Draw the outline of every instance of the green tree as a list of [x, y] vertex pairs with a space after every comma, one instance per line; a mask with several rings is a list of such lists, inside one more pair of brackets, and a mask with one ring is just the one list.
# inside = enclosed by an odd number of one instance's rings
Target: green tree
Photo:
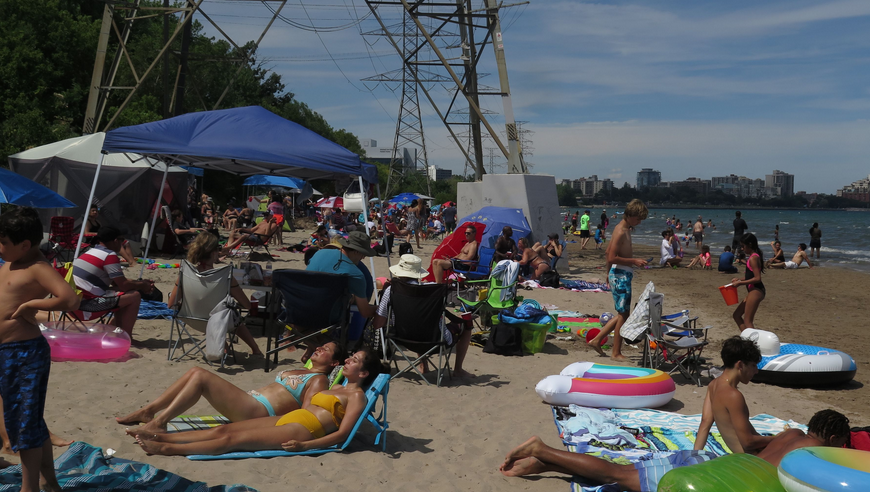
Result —
[[575, 192], [571, 186], [567, 185], [559, 184], [557, 187], [557, 193], [558, 201], [560, 206], [571, 207], [578, 207]]

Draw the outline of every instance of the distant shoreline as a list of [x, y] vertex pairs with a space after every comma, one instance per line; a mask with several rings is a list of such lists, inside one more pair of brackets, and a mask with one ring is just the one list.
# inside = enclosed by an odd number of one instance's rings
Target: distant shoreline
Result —
[[[689, 209], [712, 210], [775, 210], [816, 211], [856, 212], [870, 212], [870, 208], [856, 208], [852, 207], [842, 208], [815, 208], [793, 207], [775, 207], [753, 206], [727, 206], [695, 205], [676, 205], [672, 206], [650, 205], [646, 205], [649, 210], [671, 209], [676, 210]], [[606, 206], [588, 205], [590, 206], [579, 206], [575, 207], [563, 206], [559, 208], [568, 209], [594, 209], [599, 208], [606, 209]], [[607, 206], [614, 207], [612, 204]]]

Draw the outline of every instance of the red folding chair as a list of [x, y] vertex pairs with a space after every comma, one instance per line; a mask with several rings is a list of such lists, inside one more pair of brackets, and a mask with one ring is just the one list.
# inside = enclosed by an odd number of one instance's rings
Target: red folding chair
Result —
[[59, 257], [62, 261], [67, 262], [71, 261], [77, 245], [79, 236], [75, 231], [74, 219], [72, 217], [56, 216], [50, 219], [49, 241], [53, 244], [53, 248], [57, 257]]

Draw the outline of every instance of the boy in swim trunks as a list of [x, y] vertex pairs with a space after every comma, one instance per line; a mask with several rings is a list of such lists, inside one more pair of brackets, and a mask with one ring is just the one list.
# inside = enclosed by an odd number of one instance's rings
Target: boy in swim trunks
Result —
[[40, 473], [46, 483], [43, 487], [56, 491], [61, 490], [54, 472], [51, 440], [44, 418], [44, 409], [50, 366], [50, 347], [38, 328], [35, 316], [37, 311], [70, 311], [78, 308], [79, 299], [68, 284], [48, 263], [38, 248], [42, 238], [42, 226], [36, 211], [31, 208], [19, 208], [0, 216], [0, 256], [5, 262], [0, 268], [0, 394], [3, 400], [4, 420], [12, 450], [19, 453], [22, 467], [22, 491], [33, 492], [40, 490]]
[[627, 358], [621, 354], [622, 340], [620, 334], [621, 327], [629, 316], [631, 301], [631, 284], [634, 267], [645, 267], [648, 263], [641, 259], [632, 258], [631, 230], [648, 217], [648, 209], [640, 199], [634, 199], [627, 205], [621, 222], [615, 227], [611, 237], [611, 241], [606, 251], [607, 267], [609, 271], [608, 280], [614, 300], [616, 315], [606, 324], [595, 338], [589, 341], [588, 345], [601, 355], [606, 356], [600, 346], [607, 335], [614, 331], [613, 348], [611, 358], [618, 361], [623, 361]]

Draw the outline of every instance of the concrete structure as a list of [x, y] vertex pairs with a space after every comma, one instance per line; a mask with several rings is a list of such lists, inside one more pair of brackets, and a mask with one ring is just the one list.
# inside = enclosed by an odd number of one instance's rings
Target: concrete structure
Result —
[[457, 206], [458, 218], [464, 217], [486, 206], [496, 206], [522, 209], [532, 229], [532, 238], [536, 241], [546, 242], [548, 233], [561, 233], [561, 212], [558, 202], [555, 177], [548, 175], [511, 174], [485, 174], [481, 182], [459, 182], [457, 189]]
[[765, 182], [764, 187], [769, 188], [771, 195], [783, 197], [789, 197], [794, 195], [794, 175], [778, 170], [774, 170], [773, 173], [765, 176]]
[[446, 169], [437, 168], [436, 166], [428, 166], [429, 179], [435, 181], [442, 180], [446, 180], [450, 179], [453, 175], [452, 170]]
[[870, 203], [870, 176], [867, 178], [856, 181], [849, 185], [837, 190], [837, 196], [850, 199], [857, 200], [867, 203]]
[[661, 181], [661, 172], [650, 168], [644, 168], [637, 173], [636, 188], [639, 190], [646, 187], [653, 187], [658, 186]]

